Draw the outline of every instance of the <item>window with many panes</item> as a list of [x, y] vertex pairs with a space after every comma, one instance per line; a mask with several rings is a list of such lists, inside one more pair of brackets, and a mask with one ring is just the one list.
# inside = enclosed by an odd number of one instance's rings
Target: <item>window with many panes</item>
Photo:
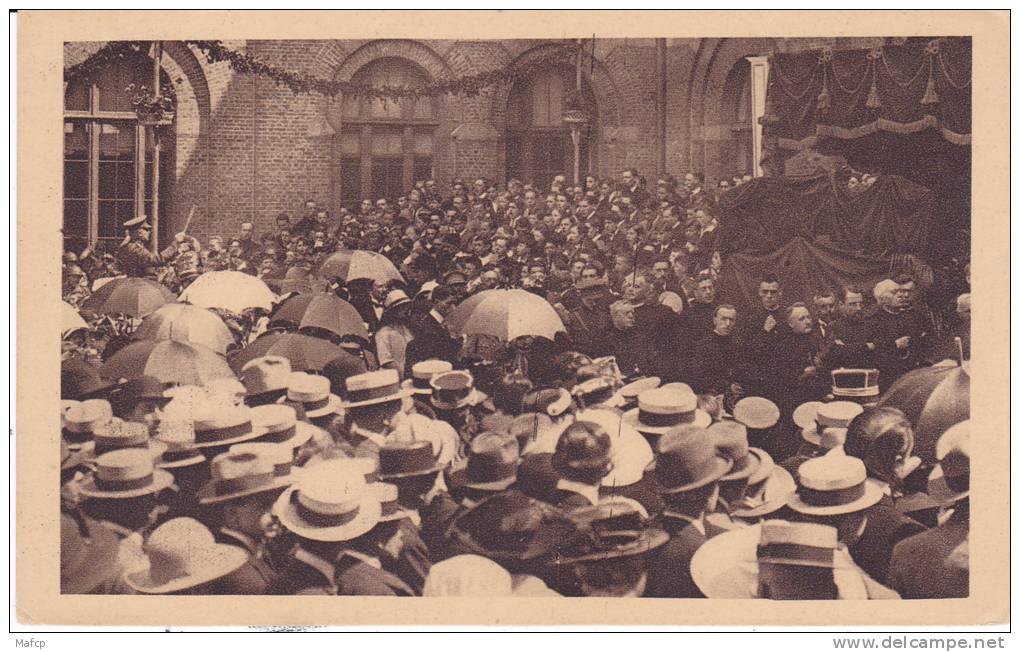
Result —
[[[405, 193], [418, 180], [434, 177], [435, 128], [437, 124], [435, 101], [428, 97], [415, 100], [384, 100], [372, 98], [348, 97], [343, 103], [343, 125], [337, 137], [340, 161], [340, 200], [347, 205], [365, 199], [394, 198]], [[352, 81], [376, 87], [421, 87], [428, 81], [425, 73], [411, 62], [400, 58], [390, 57], [376, 60], [360, 69], [354, 76]]]
[[[71, 79], [65, 90], [64, 123], [64, 180], [63, 185], [65, 246], [73, 250], [81, 250], [87, 244], [105, 241], [113, 243], [122, 240], [124, 222], [139, 214], [150, 215], [152, 203], [152, 163], [153, 141], [150, 131], [139, 125], [127, 88], [130, 84], [152, 86], [152, 61], [146, 57], [117, 61], [103, 68], [92, 77]], [[160, 217], [166, 214], [169, 187], [172, 180], [172, 135], [165, 131], [160, 140], [161, 158]], [[166, 219], [160, 219], [161, 232], [166, 228]], [[169, 79], [164, 75], [164, 86], [169, 86]]]

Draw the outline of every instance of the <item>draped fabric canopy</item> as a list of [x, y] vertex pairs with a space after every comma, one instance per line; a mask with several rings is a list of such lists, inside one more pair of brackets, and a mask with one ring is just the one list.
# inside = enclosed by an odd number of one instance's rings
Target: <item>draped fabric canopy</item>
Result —
[[946, 140], [957, 145], [969, 145], [971, 133], [971, 39], [967, 37], [909, 39], [902, 44], [867, 50], [836, 51], [826, 50], [803, 53], [782, 53], [771, 56], [765, 115], [762, 120], [765, 138], [774, 138], [780, 149], [796, 150], [814, 146], [821, 138], [856, 139], [882, 131], [905, 134], [934, 129]]

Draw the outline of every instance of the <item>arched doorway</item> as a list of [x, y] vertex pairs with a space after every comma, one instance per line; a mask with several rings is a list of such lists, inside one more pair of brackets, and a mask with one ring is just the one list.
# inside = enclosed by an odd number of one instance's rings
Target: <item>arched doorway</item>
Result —
[[[351, 204], [365, 198], [394, 198], [407, 191], [415, 181], [434, 178], [435, 131], [438, 124], [437, 100], [429, 97], [392, 101], [363, 97], [344, 98], [340, 134], [340, 195], [342, 204]], [[352, 78], [352, 82], [376, 87], [400, 87], [411, 88], [423, 86], [428, 82], [427, 73], [411, 61], [398, 57], [384, 57], [373, 61], [359, 69]]]
[[[568, 102], [575, 93], [575, 73], [573, 69], [564, 67], [547, 70], [516, 83], [511, 90], [508, 102], [506, 140], [506, 178], [516, 178], [541, 190], [548, 189], [554, 176], [561, 174], [571, 177], [574, 163], [574, 150], [569, 128], [562, 118]], [[586, 80], [582, 80], [582, 94], [580, 101], [589, 119], [588, 125], [581, 129], [580, 172], [582, 176], [595, 167], [594, 130], [597, 123], [594, 97]]]
[[727, 131], [728, 138], [722, 159], [725, 166], [721, 171], [724, 179], [735, 176], [754, 175], [754, 152], [753, 139], [754, 117], [753, 113], [751, 67], [750, 62], [745, 58], [740, 58], [729, 72], [725, 82], [722, 99], [724, 127]]
[[[64, 139], [63, 228], [65, 249], [77, 251], [97, 243], [117, 244], [123, 237], [123, 223], [140, 214], [150, 215], [152, 204], [152, 161], [153, 143], [150, 131], [140, 124], [132, 103], [133, 92], [127, 88], [133, 84], [135, 88], [152, 85], [152, 60], [144, 56], [114, 61], [89, 77], [80, 77], [70, 80], [65, 88], [64, 105]], [[159, 211], [159, 242], [166, 242], [169, 230], [168, 219], [174, 174], [174, 133], [172, 127], [164, 130], [161, 140]], [[163, 90], [172, 88], [169, 77], [161, 72]]]

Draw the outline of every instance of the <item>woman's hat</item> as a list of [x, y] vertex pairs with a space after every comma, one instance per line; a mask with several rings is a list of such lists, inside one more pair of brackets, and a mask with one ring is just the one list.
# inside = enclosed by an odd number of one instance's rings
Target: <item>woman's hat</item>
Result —
[[747, 429], [744, 425], [735, 421], [726, 420], [715, 423], [708, 427], [708, 432], [714, 439], [714, 444], [722, 456], [733, 461], [733, 466], [729, 472], [721, 478], [722, 482], [744, 480], [748, 481], [759, 469], [761, 462], [758, 456], [751, 453], [748, 441]]
[[93, 434], [93, 440], [83, 445], [82, 450], [96, 457], [112, 451], [131, 448], [145, 450], [155, 459], [160, 457], [167, 449], [167, 444], [157, 440], [151, 439], [148, 426], [142, 423], [127, 421], [115, 417], [98, 426]]
[[186, 590], [227, 576], [241, 568], [248, 560], [248, 552], [240, 547], [217, 543], [209, 529], [195, 519], [183, 517], [167, 521], [154, 530], [143, 545], [143, 549], [149, 561], [149, 566], [146, 570], [125, 575], [125, 581], [134, 590], [144, 594], [166, 594]]
[[[759, 548], [762, 543], [763, 523], [730, 530], [709, 539], [695, 553], [691, 561], [691, 575], [702, 594], [709, 598], [738, 599], [753, 599], [759, 597]], [[827, 547], [832, 534], [817, 534], [813, 528], [827, 528], [835, 532], [830, 526], [798, 523], [790, 524], [794, 529], [804, 525], [813, 525], [811, 530], [784, 531], [776, 527], [767, 536], [764, 563], [776, 563], [780, 553], [786, 553], [783, 560], [794, 561], [801, 556], [816, 556], [822, 560], [831, 554], [834, 579], [840, 599], [868, 599], [867, 588], [860, 573], [848, 556]], [[776, 538], [784, 538], [794, 542], [781, 547]], [[801, 542], [811, 544], [817, 551], [805, 551]], [[804, 564], [784, 564], [780, 562], [777, 566]]]
[[337, 413], [341, 406], [341, 399], [330, 392], [330, 380], [324, 376], [309, 374], [302, 372], [295, 372], [289, 375], [285, 400], [301, 404], [307, 418], [316, 418]]
[[439, 460], [431, 442], [423, 439], [404, 439], [390, 438], [379, 448], [379, 459], [378, 476], [381, 481], [394, 480], [427, 475], [438, 472], [446, 466]]
[[689, 388], [685, 391], [679, 387], [664, 386], [642, 392], [638, 396], [638, 407], [624, 413], [624, 420], [640, 432], [655, 435], [662, 435], [679, 425], [689, 424], [704, 428], [712, 422], [708, 413], [698, 408], [697, 396]]
[[528, 393], [522, 399], [522, 413], [536, 413], [553, 418], [559, 417], [571, 406], [572, 400], [570, 393], [561, 388], [543, 388]]
[[655, 464], [655, 477], [660, 489], [660, 493], [671, 494], [695, 490], [718, 481], [729, 472], [733, 465], [732, 460], [725, 458], [715, 447], [712, 435], [705, 428], [689, 425], [677, 428], [660, 439]]
[[666, 532], [660, 529], [648, 527], [648, 516], [636, 501], [623, 498], [611, 498], [599, 504], [572, 512], [570, 516], [580, 523], [587, 536], [572, 547], [561, 547], [556, 563], [565, 564], [610, 560], [646, 554], [668, 542], [670, 538]]
[[252, 420], [255, 425], [265, 432], [259, 437], [259, 441], [275, 443], [289, 448], [292, 452], [310, 440], [314, 434], [317, 427], [309, 423], [298, 420], [296, 411], [292, 406], [277, 404], [268, 404], [252, 408]]
[[105, 396], [119, 383], [104, 381], [99, 373], [98, 368], [77, 357], [70, 357], [61, 363], [61, 399], [83, 400]]
[[195, 406], [194, 426], [196, 439], [196, 447], [200, 449], [204, 448], [224, 446], [253, 440], [265, 434], [263, 429], [252, 422], [253, 415], [252, 408], [244, 405], [233, 405], [222, 402], [204, 401]]
[[453, 370], [453, 364], [447, 361], [436, 359], [430, 359], [413, 364], [411, 371], [411, 378], [405, 381], [402, 386], [406, 389], [410, 389], [415, 394], [431, 395], [433, 391], [429, 381], [436, 375]]
[[100, 455], [96, 459], [96, 472], [83, 482], [79, 489], [81, 494], [87, 498], [102, 499], [125, 499], [136, 498], [158, 492], [171, 486], [175, 480], [169, 472], [155, 468], [152, 454], [146, 450], [134, 448], [125, 448]]
[[262, 395], [287, 390], [288, 382], [292, 370], [290, 362], [287, 358], [280, 356], [263, 356], [250, 361], [242, 367], [240, 380], [246, 388], [248, 399]]
[[72, 449], [79, 448], [85, 443], [91, 440], [96, 429], [108, 423], [113, 417], [112, 407], [108, 401], [103, 399], [93, 399], [80, 402], [75, 401], [62, 410], [62, 431], [63, 439], [68, 442]]
[[[807, 418], [811, 413], [812, 407], [805, 408], [798, 417], [796, 411], [794, 416], [795, 420], [799, 418], [806, 424], [802, 426], [802, 436], [804, 440], [816, 446], [822, 447], [822, 434], [827, 429], [836, 429], [837, 433], [830, 433], [830, 437], [837, 437], [841, 434], [845, 442], [845, 435], [851, 421], [857, 416], [862, 413], [864, 409], [860, 404], [848, 401], [834, 401], [834, 402], [818, 404], [813, 410], [813, 417], [808, 423]], [[797, 409], [804, 408], [804, 404]]]
[[285, 448], [276, 444], [266, 444], [246, 443], [232, 446], [229, 451], [214, 457], [210, 464], [211, 480], [197, 492], [199, 504], [206, 505], [216, 504], [260, 493], [284, 488], [293, 483], [295, 478], [290, 474], [292, 461]]
[[862, 460], [844, 454], [840, 451], [834, 451], [826, 455], [808, 460], [801, 464], [797, 471], [798, 490], [789, 498], [788, 505], [797, 512], [810, 515], [837, 515], [863, 511], [881, 500], [883, 493], [877, 485], [867, 481], [867, 472]]
[[379, 370], [351, 376], [346, 379], [345, 386], [346, 390], [343, 398], [340, 403], [340, 407], [344, 409], [355, 408], [401, 400], [411, 395], [411, 391], [401, 387], [398, 372], [393, 369], [379, 369]]
[[951, 505], [969, 496], [970, 456], [970, 421], [966, 420], [952, 426], [941, 435], [936, 446], [936, 458], [939, 462], [931, 472], [928, 483], [928, 494], [934, 500], [945, 506]]
[[430, 383], [432, 389], [431, 404], [436, 408], [442, 410], [453, 410], [472, 405], [477, 405], [486, 399], [486, 395], [475, 388], [473, 377], [470, 372], [463, 370], [455, 370], [435, 375], [431, 378]]
[[350, 465], [338, 460], [328, 461], [306, 468], [299, 483], [285, 490], [273, 506], [273, 513], [287, 530], [303, 538], [315, 541], [332, 542], [350, 541], [368, 532], [380, 521], [381, 508], [377, 492], [368, 488], [364, 476]]
[[471, 489], [486, 491], [503, 491], [515, 482], [520, 459], [518, 443], [512, 436], [484, 431], [472, 440], [466, 464], [447, 473], [447, 483], [452, 487], [461, 486]]

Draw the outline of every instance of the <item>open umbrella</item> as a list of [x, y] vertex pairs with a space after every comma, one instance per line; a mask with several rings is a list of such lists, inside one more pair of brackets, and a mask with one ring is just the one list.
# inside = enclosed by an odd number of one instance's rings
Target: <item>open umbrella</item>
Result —
[[908, 417], [914, 426], [915, 436], [914, 454], [930, 465], [935, 463], [935, 451], [938, 438], [951, 426], [970, 418], [969, 377], [967, 370], [956, 366], [948, 367], [926, 367], [914, 370], [902, 376], [883, 394], [877, 405], [899, 408]]
[[300, 267], [290, 267], [283, 278], [263, 278], [264, 282], [275, 292], [279, 295], [291, 293], [300, 294], [307, 294], [327, 291], [329, 286], [327, 282], [311, 275], [309, 271]]
[[403, 277], [391, 261], [381, 254], [375, 252], [359, 250], [342, 250], [333, 254], [322, 263], [318, 273], [320, 277], [330, 280], [337, 279], [345, 283], [357, 279], [369, 279], [382, 283], [392, 280], [403, 281]]
[[277, 297], [263, 281], [246, 273], [229, 270], [206, 272], [194, 280], [180, 295], [180, 300], [204, 308], [220, 308], [238, 314], [249, 308], [261, 308], [270, 310]]
[[556, 333], [566, 330], [555, 309], [544, 298], [525, 290], [513, 289], [509, 290], [486, 290], [466, 299], [451, 312], [446, 321], [449, 330], [456, 335], [487, 334], [508, 342], [522, 336], [539, 336], [554, 339]]
[[61, 315], [61, 335], [62, 340], [75, 331], [82, 329], [88, 329], [88, 325], [75, 308], [66, 302], [62, 302]]
[[150, 341], [140, 341], [129, 344], [115, 353], [100, 369], [100, 376], [110, 380], [122, 378], [132, 379], [143, 375], [154, 376], [164, 383], [187, 385], [203, 385], [216, 378], [234, 378], [233, 373], [223, 357], [202, 345], [165, 340], [160, 342]]
[[134, 333], [134, 339], [156, 341], [171, 340], [179, 342], [199, 344], [221, 354], [225, 354], [234, 341], [230, 331], [221, 319], [211, 311], [184, 303], [171, 303], [163, 306], [143, 319], [142, 323]]
[[316, 293], [314, 294], [300, 294], [284, 301], [271, 317], [270, 327], [284, 323], [294, 324], [299, 329], [309, 327], [320, 328], [341, 337], [348, 335], [355, 335], [369, 341], [370, 336], [359, 313], [351, 304], [332, 294], [326, 293]]
[[82, 309], [101, 314], [112, 314], [121, 313], [137, 318], [143, 318], [165, 304], [175, 300], [172, 291], [154, 280], [136, 277], [114, 278], [97, 290], [82, 303]]
[[297, 333], [277, 333], [263, 335], [230, 358], [230, 364], [235, 371], [240, 371], [246, 363], [256, 358], [269, 355], [283, 356], [289, 360], [294, 371], [320, 371], [329, 362], [346, 354], [343, 349], [325, 340]]

